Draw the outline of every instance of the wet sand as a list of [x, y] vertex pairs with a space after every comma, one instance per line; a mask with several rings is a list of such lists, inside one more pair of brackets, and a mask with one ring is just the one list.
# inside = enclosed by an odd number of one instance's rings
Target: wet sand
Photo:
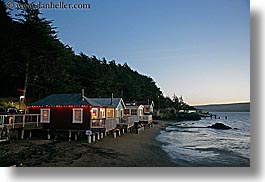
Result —
[[83, 167], [171, 167], [177, 165], [170, 161], [168, 154], [161, 149], [161, 144], [154, 139], [160, 132], [161, 129], [169, 123], [165, 121], [156, 121], [159, 123], [154, 125], [154, 127], [146, 129], [146, 130], [138, 135], [134, 133], [126, 133], [116, 138], [114, 138], [110, 135], [101, 140], [94, 142], [96, 143], [89, 144], [85, 141], [74, 141], [70, 142], [54, 140], [20, 140], [12, 141], [8, 144], [0, 143], [0, 166], [11, 166], [13, 165], [25, 167]]

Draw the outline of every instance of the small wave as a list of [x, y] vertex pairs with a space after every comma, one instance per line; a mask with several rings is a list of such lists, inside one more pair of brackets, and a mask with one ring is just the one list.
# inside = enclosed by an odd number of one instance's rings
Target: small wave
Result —
[[196, 150], [203, 151], [210, 151], [220, 155], [221, 156], [225, 156], [227, 158], [236, 158], [240, 159], [249, 160], [249, 158], [242, 156], [238, 153], [237, 152], [225, 149], [215, 148], [212, 147], [208, 148], [195, 148]]
[[184, 132], [195, 133], [199, 133], [199, 131], [195, 131], [182, 129], [173, 128], [175, 129], [172, 128], [164, 130], [167, 132]]

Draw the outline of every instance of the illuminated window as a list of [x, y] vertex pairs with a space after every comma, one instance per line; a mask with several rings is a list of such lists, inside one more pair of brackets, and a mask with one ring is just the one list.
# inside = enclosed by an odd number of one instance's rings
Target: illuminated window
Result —
[[81, 108], [77, 108], [79, 109], [73, 109], [73, 123], [83, 123], [83, 109]]
[[100, 108], [99, 118], [100, 117], [101, 118], [105, 118], [105, 108]]
[[131, 115], [137, 115], [137, 109], [131, 109]]
[[98, 109], [96, 108], [92, 108], [91, 113], [91, 119], [98, 119], [99, 115], [98, 117]]
[[114, 118], [114, 109], [107, 108], [107, 112], [106, 115], [107, 113], [107, 118]]
[[50, 123], [50, 109], [41, 109], [41, 121], [39, 122], [46, 123]]

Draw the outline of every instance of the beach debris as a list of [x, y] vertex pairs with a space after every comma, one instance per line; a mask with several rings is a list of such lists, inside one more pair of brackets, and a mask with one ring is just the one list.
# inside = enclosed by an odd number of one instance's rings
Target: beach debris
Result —
[[222, 123], [216, 123], [212, 125], [207, 127], [208, 128], [221, 129], [233, 129], [231, 127], [226, 125]]

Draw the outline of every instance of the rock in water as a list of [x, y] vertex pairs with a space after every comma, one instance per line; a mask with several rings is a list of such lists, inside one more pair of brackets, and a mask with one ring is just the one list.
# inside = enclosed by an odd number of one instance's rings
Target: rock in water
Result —
[[222, 123], [216, 123], [212, 125], [207, 127], [208, 128], [221, 129], [232, 129], [232, 128]]

